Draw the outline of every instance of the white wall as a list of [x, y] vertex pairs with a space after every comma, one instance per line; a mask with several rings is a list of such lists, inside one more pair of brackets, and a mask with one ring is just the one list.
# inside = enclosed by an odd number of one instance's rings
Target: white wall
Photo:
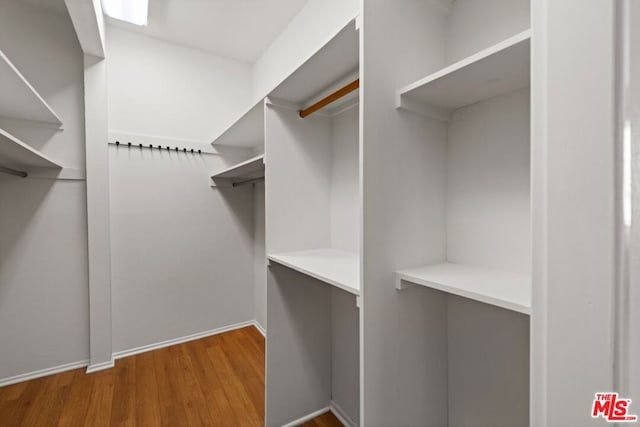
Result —
[[447, 149], [447, 258], [449, 262], [473, 265], [530, 275], [531, 267], [530, 208], [530, 125], [529, 90], [523, 90], [474, 104], [455, 111], [449, 126]]
[[360, 8], [360, 0], [310, 0], [307, 4], [289, 24], [262, 55], [253, 65], [253, 97], [256, 101], [264, 97], [294, 71], [304, 63], [338, 33], [347, 23], [358, 15]]
[[[197, 155], [111, 147], [110, 152], [113, 323], [114, 353], [254, 319], [254, 283], [253, 200], [250, 188], [225, 190], [209, 187], [209, 177], [213, 171], [240, 158], [207, 154]], [[107, 37], [109, 116], [109, 131], [127, 135], [132, 142], [136, 142], [136, 135], [155, 135], [159, 144], [180, 145], [181, 141], [208, 142], [249, 104], [251, 89], [251, 66], [108, 26]]]
[[[27, 179], [0, 178], [0, 344], [0, 383], [11, 377], [75, 362], [85, 362], [89, 355], [86, 191], [85, 182]], [[0, 127], [26, 140], [66, 167], [84, 168], [83, 56], [68, 16], [53, 14], [24, 3], [2, 1], [0, 5], [0, 47], [64, 121], [64, 131], [1, 119]]]
[[249, 65], [178, 45], [126, 31], [116, 27], [107, 26], [109, 97], [109, 114], [110, 130], [164, 137], [209, 142], [241, 114], [243, 109], [248, 107], [252, 92], [251, 69]]
[[354, 252], [359, 252], [360, 236], [359, 217], [360, 213], [359, 206], [359, 137], [359, 111], [357, 106], [334, 117], [331, 122], [332, 142], [331, 188], [330, 220], [331, 226], [331, 247]]

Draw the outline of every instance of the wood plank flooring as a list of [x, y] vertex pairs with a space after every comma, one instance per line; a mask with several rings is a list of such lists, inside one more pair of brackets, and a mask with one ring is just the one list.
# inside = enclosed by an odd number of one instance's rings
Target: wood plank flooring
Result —
[[[252, 326], [202, 339], [117, 360], [115, 368], [87, 375], [84, 368], [0, 388], [0, 426], [173, 426], [246, 426], [264, 426], [264, 376], [265, 338]], [[304, 427], [341, 427], [340, 423], [330, 412], [304, 424]]]

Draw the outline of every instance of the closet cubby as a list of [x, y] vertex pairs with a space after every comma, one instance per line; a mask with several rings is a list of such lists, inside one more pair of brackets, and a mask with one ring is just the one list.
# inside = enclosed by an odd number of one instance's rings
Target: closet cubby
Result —
[[[0, 116], [8, 118], [41, 123], [57, 127], [62, 125], [60, 118], [2, 51], [0, 51], [0, 91], [3, 95], [0, 99]], [[22, 170], [33, 167], [62, 168], [58, 164], [36, 149], [5, 130], [0, 129], [0, 164], [7, 172], [21, 176], [27, 176], [27, 172]]]
[[[411, 311], [419, 299], [429, 316], [413, 315], [425, 319], [429, 324], [407, 326], [406, 334], [420, 334], [416, 345], [424, 357], [412, 357], [403, 368], [427, 379], [423, 388], [415, 388], [423, 399], [444, 392], [444, 402], [433, 406], [420, 421], [420, 425], [478, 426], [526, 426], [529, 422], [529, 317], [531, 313], [530, 91], [531, 43], [529, 1], [458, 0], [406, 3], [400, 10], [412, 11], [393, 22], [416, 27], [416, 33], [429, 33], [429, 39], [408, 42], [415, 55], [424, 55], [420, 70], [410, 70], [411, 64], [406, 64], [394, 92], [396, 139], [393, 144], [405, 159], [392, 165], [413, 170], [388, 170], [389, 175], [402, 173], [417, 190], [399, 192], [410, 196], [401, 201], [401, 208], [415, 214], [394, 216], [406, 219], [395, 226], [405, 237], [405, 247], [419, 248], [414, 256], [398, 255], [394, 281], [398, 299], [392, 303]], [[367, 287], [365, 305], [382, 291]], [[383, 27], [371, 29], [365, 20], [365, 31], [382, 32]], [[409, 416], [423, 411], [417, 406], [405, 413]], [[407, 227], [413, 228], [416, 238], [407, 234]], [[365, 152], [371, 142], [365, 138]], [[369, 318], [383, 315], [369, 312]]]
[[[254, 183], [263, 178], [265, 167], [264, 146], [265, 142], [264, 129], [264, 100], [260, 100], [241, 114], [239, 118], [215, 138], [212, 144], [222, 156], [233, 159], [231, 164], [221, 170], [214, 172], [211, 177], [213, 187], [237, 187], [249, 183]], [[239, 162], [235, 159], [239, 157], [243, 158]]]
[[266, 426], [297, 425], [317, 414], [331, 410], [347, 425], [359, 425], [359, 345], [360, 243], [359, 140], [360, 136], [359, 91], [353, 91], [303, 118], [301, 112], [349, 84], [354, 87], [359, 77], [359, 38], [355, 23], [351, 22], [267, 96], [265, 116], [265, 156], [269, 164], [266, 174], [266, 245], [269, 264], [267, 275], [267, 359]]

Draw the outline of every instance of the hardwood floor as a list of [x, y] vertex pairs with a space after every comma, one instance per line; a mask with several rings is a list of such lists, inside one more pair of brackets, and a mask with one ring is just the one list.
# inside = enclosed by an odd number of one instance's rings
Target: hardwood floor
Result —
[[[252, 326], [222, 334], [118, 360], [115, 368], [87, 375], [84, 368], [0, 388], [0, 426], [12, 426], [251, 426], [264, 426], [264, 376], [265, 338]], [[338, 427], [342, 425], [330, 412], [304, 424], [305, 427]]]

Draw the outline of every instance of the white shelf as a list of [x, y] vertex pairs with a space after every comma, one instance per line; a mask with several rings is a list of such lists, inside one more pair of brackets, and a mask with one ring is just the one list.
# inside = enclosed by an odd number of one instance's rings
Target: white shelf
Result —
[[527, 30], [426, 77], [398, 91], [396, 102], [396, 107], [424, 114], [440, 119], [447, 120], [451, 112], [461, 107], [530, 86], [530, 45], [531, 31]]
[[0, 165], [10, 167], [48, 167], [61, 168], [61, 166], [31, 147], [0, 128]]
[[396, 271], [396, 289], [404, 289], [403, 282], [428, 287], [488, 304], [529, 315], [531, 314], [531, 278], [526, 275], [505, 272], [460, 264], [443, 263]]
[[356, 295], [360, 295], [360, 273], [359, 258], [357, 254], [350, 252], [334, 249], [317, 249], [313, 250], [292, 252], [275, 254], [270, 254], [266, 257], [271, 261], [277, 263], [302, 273]]
[[246, 178], [254, 178], [259, 176], [263, 176], [265, 167], [264, 164], [264, 155], [259, 155], [235, 165], [213, 175], [212, 175], [211, 179], [223, 179]]
[[62, 121], [53, 110], [4, 54], [1, 50], [0, 53], [0, 116], [9, 117], [18, 119], [35, 121], [61, 125]]
[[264, 145], [264, 103], [261, 99], [258, 103], [247, 110], [224, 131], [214, 139], [213, 144], [217, 145], [239, 147], [248, 148], [252, 148]]

